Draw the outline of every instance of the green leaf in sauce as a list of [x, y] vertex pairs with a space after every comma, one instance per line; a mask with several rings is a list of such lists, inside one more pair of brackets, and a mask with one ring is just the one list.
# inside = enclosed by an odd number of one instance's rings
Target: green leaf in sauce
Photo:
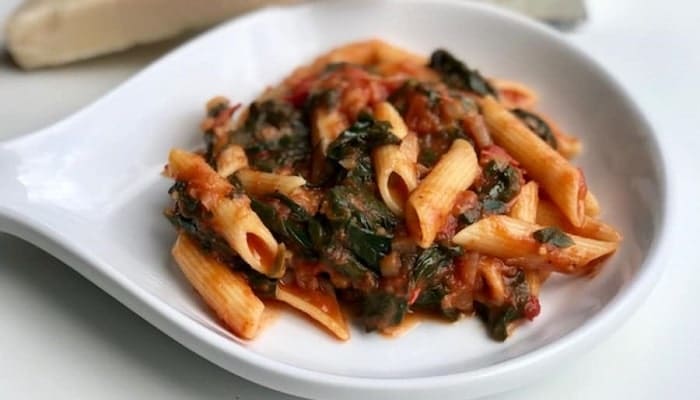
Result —
[[390, 144], [397, 144], [402, 141], [392, 133], [388, 122], [374, 120], [369, 114], [361, 114], [355, 123], [340, 134], [327, 148], [327, 157], [336, 161], [342, 161], [350, 158], [357, 157], [362, 154], [369, 154], [373, 148], [383, 145]]
[[367, 331], [381, 330], [400, 324], [409, 308], [406, 299], [386, 292], [376, 291], [367, 294], [363, 299], [361, 317]]
[[349, 286], [362, 291], [367, 291], [376, 288], [377, 284], [377, 275], [360, 262], [352, 252], [348, 248], [343, 245], [343, 240], [339, 237], [341, 233], [336, 232], [329, 242], [328, 245], [321, 250], [321, 260], [330, 270], [331, 279], [336, 287], [342, 287], [338, 279], [333, 279], [339, 277], [341, 281], [346, 281]]
[[289, 103], [281, 100], [268, 100], [252, 103], [244, 124], [230, 135], [230, 142], [242, 146], [245, 150], [252, 167], [259, 170], [271, 172], [279, 168], [293, 166], [307, 159], [310, 154], [310, 148], [308, 130], [304, 123], [302, 114]]
[[442, 79], [447, 85], [457, 89], [470, 91], [482, 96], [491, 95], [498, 98], [496, 90], [491, 85], [477, 70], [470, 69], [466, 64], [459, 60], [450, 53], [442, 49], [437, 49], [432, 54], [428, 66], [432, 69], [439, 73]]
[[[279, 209], [267, 202], [256, 199], [251, 199], [251, 207], [275, 236], [293, 245], [295, 249], [300, 251], [309, 256], [313, 256], [317, 254], [310, 232], [310, 225], [313, 218], [302, 208], [290, 199], [281, 194], [272, 195], [279, 200]], [[287, 213], [282, 214], [278, 211], [286, 209]]]
[[523, 122], [539, 137], [554, 149], [557, 149], [557, 141], [549, 125], [544, 120], [534, 113], [520, 108], [517, 108], [511, 111], [515, 115]]
[[483, 182], [480, 189], [480, 194], [482, 198], [494, 200], [501, 202], [506, 203], [513, 199], [520, 191], [521, 187], [520, 180], [520, 174], [516, 168], [507, 163], [492, 160], [487, 163], [483, 170]]
[[537, 305], [536, 310], [527, 310], [535, 298], [531, 295], [529, 286], [525, 277], [524, 271], [518, 270], [514, 277], [510, 279], [507, 283], [510, 290], [510, 298], [507, 304], [500, 306], [490, 306], [477, 302], [475, 304], [475, 310], [477, 314], [485, 323], [489, 336], [498, 341], [504, 341], [508, 336], [508, 328], [511, 323], [524, 318], [532, 319], [539, 311], [539, 303], [535, 301]]
[[250, 268], [245, 269], [245, 274], [249, 284], [257, 296], [269, 299], [275, 298], [277, 283], [277, 279], [272, 279]]
[[549, 244], [554, 246], [558, 248], [566, 248], [571, 246], [575, 244], [572, 238], [565, 233], [557, 227], [546, 227], [539, 230], [535, 231], [532, 235], [534, 239], [541, 243], [545, 244]]
[[349, 223], [347, 227], [348, 246], [351, 251], [367, 265], [372, 268], [375, 272], [379, 272], [379, 260], [391, 251], [391, 237], [380, 235], [370, 230], [360, 227], [353, 223]]
[[451, 247], [435, 244], [420, 253], [416, 259], [410, 271], [410, 286], [412, 291], [418, 291], [418, 296], [413, 304], [418, 308], [431, 309], [441, 309], [441, 302], [447, 291], [444, 286], [444, 279], [450, 272], [453, 265], [453, 259], [462, 252], [461, 248], [457, 246]]

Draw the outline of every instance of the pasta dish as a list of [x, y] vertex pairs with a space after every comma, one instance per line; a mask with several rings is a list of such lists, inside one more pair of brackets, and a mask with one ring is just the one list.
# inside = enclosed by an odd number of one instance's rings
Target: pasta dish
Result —
[[453, 321], [474, 314], [484, 322], [486, 333], [495, 340], [505, 340], [515, 327], [540, 314], [539, 289], [552, 273], [580, 276], [591, 274], [617, 249], [622, 237], [616, 229], [598, 219], [601, 206], [587, 187], [583, 172], [568, 161], [581, 151], [581, 143], [536, 109], [537, 93], [523, 84], [484, 76], [447, 51], [438, 48], [427, 59], [376, 39], [344, 45], [297, 69], [276, 86], [267, 89], [247, 107], [219, 96], [209, 100], [201, 127], [205, 148], [198, 152], [172, 149], [164, 173], [175, 181], [169, 191], [172, 203], [164, 213], [179, 234], [171, 253], [185, 277], [227, 328], [240, 338], [251, 339], [258, 333], [267, 301], [276, 301], [298, 309], [340, 340], [349, 339], [349, 320], [369, 331], [395, 333], [410, 314], [431, 315]]

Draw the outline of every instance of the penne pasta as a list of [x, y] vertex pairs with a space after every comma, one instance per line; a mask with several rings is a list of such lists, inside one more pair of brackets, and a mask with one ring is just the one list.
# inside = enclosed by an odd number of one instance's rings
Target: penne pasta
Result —
[[219, 155], [217, 159], [217, 172], [223, 177], [227, 177], [233, 174], [239, 170], [248, 167], [248, 160], [243, 148], [237, 145], [228, 145]]
[[284, 253], [270, 232], [250, 206], [250, 200], [244, 196], [239, 196], [235, 198], [222, 200], [212, 211], [211, 225], [213, 229], [222, 236], [235, 252], [253, 269], [263, 274], [274, 278], [281, 277], [284, 272]]
[[479, 173], [479, 168], [477, 158], [473, 148], [467, 141], [458, 138], [430, 172], [410, 195], [406, 205], [406, 222], [409, 232], [420, 247], [427, 248], [432, 244], [440, 228], [451, 211], [460, 192], [468, 188]]
[[596, 217], [601, 213], [600, 205], [597, 199], [593, 193], [587, 190], [586, 196], [584, 200], [584, 207], [586, 215], [592, 217]]
[[416, 163], [420, 152], [420, 147], [418, 142], [418, 138], [416, 134], [410, 131], [403, 139], [399, 146], [401, 151], [411, 162]]
[[510, 210], [509, 215], [514, 218], [527, 222], [534, 223], [536, 220], [539, 200], [538, 187], [537, 183], [533, 181], [530, 181], [522, 187], [520, 192], [516, 198]]
[[[399, 145], [386, 145], [374, 150], [372, 155], [374, 166], [377, 186], [384, 203], [397, 215], [403, 215], [404, 205], [410, 193], [417, 185], [417, 175], [416, 162], [409, 157], [413, 156], [414, 149], [410, 148], [411, 143], [415, 143], [417, 148], [417, 141], [414, 134], [408, 145], [404, 146], [404, 152]], [[376, 120], [388, 122], [391, 127], [391, 132], [400, 139], [404, 139], [408, 134], [408, 130], [401, 116], [395, 108], [388, 102], [381, 102], [374, 106], [374, 116]]]
[[403, 119], [396, 109], [389, 102], [381, 102], [374, 106], [374, 117], [376, 120], [388, 122], [391, 127], [391, 132], [400, 139], [403, 139], [408, 133], [408, 129]]
[[172, 149], [164, 174], [176, 180], [167, 192], [172, 201], [164, 213], [179, 235], [171, 253], [189, 281], [230, 330], [242, 338], [254, 338], [264, 318], [262, 299], [284, 303], [304, 314], [340, 340], [349, 340], [350, 332], [339, 301], [347, 301], [364, 330], [393, 335], [405, 332], [427, 313], [453, 320], [478, 313], [492, 339], [504, 341], [514, 327], [540, 314], [539, 291], [551, 272], [593, 275], [601, 261], [617, 249], [622, 238], [616, 229], [595, 218], [601, 206], [587, 187], [583, 173], [566, 161], [581, 151], [580, 141], [534, 111], [538, 93], [522, 83], [489, 78], [445, 49], [436, 49], [426, 58], [373, 38], [335, 48], [296, 70], [278, 85], [269, 86], [247, 107], [219, 96], [206, 103], [206, 115], [200, 125], [206, 149], [198, 153]]
[[375, 39], [370, 40], [361, 41], [338, 47], [316, 58], [313, 63], [307, 66], [303, 66], [295, 69], [290, 76], [285, 79], [280, 87], [285, 88], [293, 87], [298, 85], [302, 82], [322, 72], [327, 65], [333, 63], [348, 63], [362, 65], [368, 65], [376, 61], [377, 55], [377, 48], [380, 41]]
[[484, 280], [489, 292], [489, 302], [495, 305], [502, 305], [506, 299], [506, 290], [501, 271], [503, 266], [503, 262], [496, 258], [483, 256], [479, 258], [478, 271]]
[[580, 153], [582, 149], [582, 145], [579, 139], [566, 133], [552, 120], [544, 116], [540, 115], [540, 116], [548, 125], [555, 137], [557, 144], [557, 151], [563, 156], [568, 159], [572, 159]]
[[564, 273], [579, 273], [588, 264], [614, 252], [618, 247], [617, 243], [595, 240], [573, 235], [569, 235], [573, 242], [572, 246], [561, 248], [556, 248], [552, 246], [546, 246], [539, 242], [533, 237], [533, 233], [544, 227], [502, 215], [492, 215], [468, 226], [454, 236], [453, 241], [467, 250], [478, 252], [503, 259], [507, 264], [519, 266], [525, 268], [551, 269]]
[[285, 254], [278, 254], [278, 244], [268, 229], [250, 207], [250, 201], [246, 195], [229, 196], [233, 188], [230, 184], [213, 170], [204, 160], [201, 156], [180, 150], [173, 150], [170, 154], [168, 168], [169, 175], [176, 180], [186, 182], [191, 196], [201, 201], [204, 207], [211, 212], [211, 224], [213, 229], [222, 236], [236, 253], [254, 269], [259, 272], [272, 277], [280, 277], [284, 271], [284, 264], [278, 259]]
[[416, 163], [410, 160], [398, 145], [386, 145], [376, 149], [373, 153], [373, 159], [377, 186], [383, 201], [391, 211], [398, 215], [403, 215], [404, 207], [409, 195], [417, 187], [417, 174]]
[[283, 284], [281, 283], [277, 285], [275, 296], [278, 300], [283, 302], [304, 313], [319, 323], [341, 340], [348, 340], [350, 336], [348, 327], [334, 293], [333, 289], [322, 285], [318, 290], [304, 290], [292, 284]]
[[535, 296], [539, 296], [540, 290], [542, 284], [550, 275], [551, 271], [545, 270], [535, 270], [529, 269], [524, 271], [525, 275], [525, 279], [529, 288], [531, 295]]
[[584, 237], [605, 241], [618, 242], [622, 240], [622, 235], [613, 227], [597, 219], [587, 216], [584, 219], [583, 225], [579, 227], [573, 227], [557, 207], [552, 203], [546, 200], [542, 200], [538, 205], [536, 223], [545, 226], [555, 226], [560, 228], [565, 231]]
[[534, 180], [536, 180], [559, 207], [574, 226], [579, 226], [583, 223], [584, 211], [584, 199], [586, 195], [586, 185], [583, 175], [580, 170], [574, 167], [563, 157], [533, 133], [510, 112], [490, 96], [479, 100], [485, 120], [491, 131], [492, 136], [497, 145], [502, 147], [521, 164]]
[[511, 109], [515, 108], [532, 109], [536, 106], [538, 99], [536, 92], [524, 84], [512, 81], [500, 79], [492, 79], [492, 82], [498, 92], [500, 102], [507, 108]]
[[[513, 218], [526, 222], [534, 223], [536, 220], [539, 201], [538, 187], [535, 181], [530, 181], [522, 187], [518, 196], [515, 200], [510, 210], [509, 215]], [[536, 296], [539, 292], [541, 281], [541, 271], [530, 269], [524, 271], [525, 277], [532, 294]]]
[[279, 192], [289, 197], [293, 192], [306, 184], [306, 180], [302, 176], [286, 175], [282, 175], [252, 170], [253, 169], [241, 169], [236, 173], [236, 177], [240, 181], [246, 192], [254, 196], [259, 196]]
[[326, 151], [331, 142], [337, 138], [348, 125], [346, 120], [338, 111], [329, 111], [322, 109], [314, 113], [312, 128], [312, 145], [322, 153], [325, 157]]
[[187, 182], [188, 192], [192, 197], [201, 201], [205, 208], [211, 209], [223, 198], [227, 197], [233, 189], [232, 185], [227, 181], [214, 172], [201, 156], [179, 149], [172, 149], [169, 155], [168, 164], [166, 167], [166, 175], [178, 181], [182, 181]]
[[244, 277], [238, 272], [234, 272], [230, 268], [213, 257], [202, 252], [194, 241], [185, 234], [180, 233], [172, 250], [173, 257], [187, 279], [207, 304], [234, 334], [245, 339], [253, 339], [258, 331], [264, 308], [262, 301], [254, 294]]
[[408, 62], [413, 64], [422, 65], [427, 64], [427, 58], [421, 55], [416, 54], [385, 42], [381, 40], [374, 40], [375, 54], [375, 58], [374, 63], [379, 65], [386, 64], [392, 64]]

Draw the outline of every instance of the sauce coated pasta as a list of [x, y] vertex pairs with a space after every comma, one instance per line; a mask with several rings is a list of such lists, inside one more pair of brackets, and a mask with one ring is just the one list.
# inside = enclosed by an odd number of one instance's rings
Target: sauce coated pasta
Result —
[[581, 143], [536, 110], [537, 93], [520, 82], [485, 77], [445, 50], [435, 50], [427, 59], [375, 39], [342, 46], [299, 68], [246, 107], [219, 96], [209, 100], [201, 127], [206, 148], [197, 153], [173, 148], [164, 173], [175, 181], [169, 192], [173, 202], [164, 212], [179, 234], [172, 253], [185, 276], [232, 333], [247, 340], [256, 337], [267, 300], [277, 300], [301, 311], [342, 341], [350, 337], [349, 321], [355, 322], [368, 331], [395, 332], [409, 314], [430, 313], [451, 321], [474, 314], [484, 321], [488, 336], [504, 341], [516, 325], [535, 318], [540, 313], [539, 292], [551, 273], [585, 275], [616, 250], [622, 238], [618, 231], [596, 218], [601, 206], [587, 188], [583, 172], [568, 161], [581, 150]]

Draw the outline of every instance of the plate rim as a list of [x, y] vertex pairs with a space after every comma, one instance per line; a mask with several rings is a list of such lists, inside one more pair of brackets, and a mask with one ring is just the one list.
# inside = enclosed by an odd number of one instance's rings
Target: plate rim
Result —
[[[43, 224], [40, 220], [0, 205], [0, 227], [38, 246], [61, 260], [179, 343], [230, 372], [265, 386], [295, 395], [316, 396], [328, 390], [339, 389], [356, 390], [355, 394], [393, 394], [435, 389], [439, 387], [461, 387], [482, 380], [504, 379], [510, 383], [490, 390], [478, 390], [480, 395], [502, 391], [528, 383], [526, 377], [544, 374], [540, 367], [552, 366], [559, 359], [580, 352], [621, 325], [646, 298], [663, 271], [661, 258], [668, 248], [672, 199], [671, 180], [668, 175], [668, 164], [659, 142], [659, 135], [626, 89], [603, 67], [592, 57], [569, 40], [550, 28], [521, 15], [489, 4], [454, 0], [383, 0], [384, 3], [403, 3], [430, 4], [436, 7], [457, 7], [491, 15], [539, 32], [585, 61], [596, 74], [617, 93], [645, 130], [644, 136], [649, 142], [649, 148], [657, 162], [656, 169], [660, 184], [659, 193], [660, 208], [657, 234], [653, 237], [648, 252], [633, 279], [590, 319], [570, 332], [550, 343], [517, 357], [485, 367], [451, 374], [405, 378], [390, 377], [380, 378], [356, 377], [316, 371], [278, 361], [248, 350], [243, 346], [231, 346], [231, 340], [220, 336], [191, 320], [149, 292], [140, 288], [118, 271], [92, 254], [86, 254], [67, 237]], [[304, 2], [295, 5], [266, 7], [238, 16], [192, 38], [153, 62], [97, 100], [68, 117], [47, 128], [0, 143], [0, 147], [48, 131], [57, 126], [66, 124], [112, 96], [121, 89], [175, 55], [233, 24], [240, 24], [270, 12], [283, 12], [315, 7], [322, 2]], [[370, 0], [361, 0], [352, 4], [376, 4]], [[342, 3], [342, 0], [332, 0], [323, 3]], [[231, 364], [231, 357], [240, 363]]]

